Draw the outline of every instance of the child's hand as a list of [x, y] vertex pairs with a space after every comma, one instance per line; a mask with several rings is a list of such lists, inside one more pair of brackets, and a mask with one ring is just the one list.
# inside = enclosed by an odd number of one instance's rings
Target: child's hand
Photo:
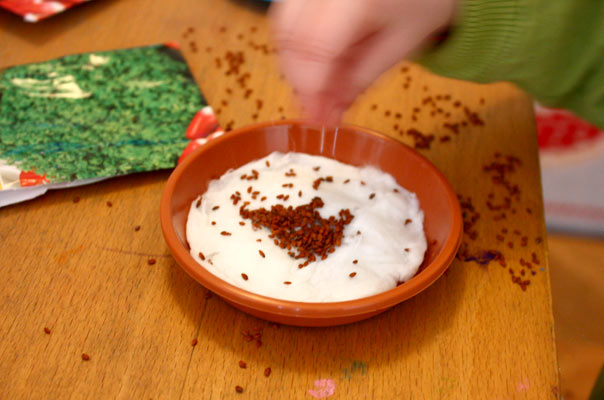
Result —
[[330, 124], [337, 123], [345, 109], [383, 72], [402, 59], [407, 57], [423, 45], [429, 37], [451, 23], [454, 16], [458, 0], [286, 0], [281, 3], [275, 3], [271, 11], [276, 42], [280, 49], [280, 60], [286, 77], [298, 94], [302, 107], [311, 118]]

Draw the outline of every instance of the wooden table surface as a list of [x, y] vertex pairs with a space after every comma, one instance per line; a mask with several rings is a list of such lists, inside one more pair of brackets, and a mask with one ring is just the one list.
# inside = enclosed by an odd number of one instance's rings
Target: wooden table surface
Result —
[[[418, 149], [442, 170], [458, 193], [475, 208], [465, 207], [466, 230], [462, 255], [434, 285], [417, 296], [370, 320], [342, 327], [319, 329], [276, 327], [234, 309], [215, 296], [206, 299], [206, 290], [186, 275], [171, 257], [160, 232], [159, 200], [170, 171], [137, 174], [75, 189], [54, 191], [32, 201], [0, 209], [0, 399], [41, 398], [82, 398], [287, 399], [291, 398], [448, 399], [543, 399], [558, 398], [558, 376], [535, 128], [530, 99], [508, 84], [478, 85], [438, 78], [413, 65], [399, 65], [377, 82], [348, 112], [344, 121], [379, 130], [412, 146], [430, 141], [429, 148]], [[0, 11], [0, 67], [45, 60], [68, 54], [178, 41], [203, 92], [219, 113], [220, 124], [238, 127], [257, 121], [297, 116], [293, 95], [279, 74], [271, 49], [265, 9], [252, 2], [217, 0], [97, 0], [35, 25]], [[216, 66], [215, 57], [224, 58], [227, 51], [243, 51], [246, 58], [239, 75], [229, 75]], [[490, 163], [506, 164], [506, 155], [517, 157], [521, 163], [504, 170], [505, 186], [492, 180], [496, 172], [483, 170]], [[482, 266], [470, 258], [483, 255], [495, 249], [505, 257], [505, 268], [496, 260]], [[246, 99], [236, 80], [247, 71], [252, 94]], [[246, 341], [241, 331], [260, 332], [263, 346]], [[496, 205], [504, 203], [506, 196], [511, 200], [504, 218]], [[443, 126], [444, 122], [459, 122], [458, 134]], [[421, 103], [426, 96], [433, 96], [436, 106]], [[262, 99], [265, 105], [258, 112], [255, 99]], [[528, 285], [513, 283], [513, 278], [528, 281]], [[267, 378], [262, 372], [269, 366], [273, 373]], [[416, 131], [435, 139], [421, 140]], [[245, 370], [237, 366], [240, 359], [247, 363]], [[244, 388], [243, 394], [235, 393], [236, 384]], [[148, 258], [157, 258], [156, 265], [148, 265]], [[195, 33], [183, 37], [190, 26]], [[531, 269], [520, 265], [531, 261]], [[82, 352], [91, 358], [83, 362]]]

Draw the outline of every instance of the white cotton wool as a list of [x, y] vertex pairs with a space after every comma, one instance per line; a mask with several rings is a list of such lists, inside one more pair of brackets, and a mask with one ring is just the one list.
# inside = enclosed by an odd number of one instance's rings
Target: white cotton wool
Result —
[[[220, 179], [211, 181], [206, 192], [192, 203], [188, 217], [186, 233], [192, 256], [206, 269], [227, 282], [251, 292], [280, 299], [304, 302], [331, 302], [357, 299], [384, 292], [413, 277], [423, 260], [427, 245], [423, 227], [423, 214], [416, 195], [399, 186], [392, 176], [373, 167], [354, 167], [328, 158], [298, 153], [275, 153], [225, 173]], [[320, 197], [325, 205], [317, 210], [323, 218], [336, 217], [341, 209], [349, 209], [354, 218], [345, 228], [342, 244], [324, 260], [315, 261], [303, 268], [297, 268], [301, 261], [290, 257], [287, 251], [275, 245], [268, 229], [253, 229], [249, 220], [240, 217], [239, 209], [244, 201], [249, 201], [248, 210], [254, 210], [263, 207], [270, 211], [272, 205], [297, 206], [310, 203], [314, 197]], [[322, 182], [317, 189], [313, 189], [313, 183], [317, 178], [332, 176], [333, 182]], [[241, 179], [242, 175], [252, 175], [252, 170], [259, 172], [256, 180]], [[231, 196], [236, 192], [241, 193], [241, 200], [234, 206]], [[286, 202], [277, 198], [279, 194], [290, 195]], [[295, 176], [285, 176], [291, 170], [295, 171]], [[254, 201], [252, 194], [256, 191], [260, 192]], [[292, 188], [281, 186], [288, 183], [294, 184]]]

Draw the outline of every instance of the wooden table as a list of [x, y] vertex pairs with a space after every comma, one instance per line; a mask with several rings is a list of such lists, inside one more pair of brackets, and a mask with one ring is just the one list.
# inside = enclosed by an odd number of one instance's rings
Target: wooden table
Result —
[[[347, 113], [345, 121], [379, 130], [413, 146], [415, 140], [407, 129], [435, 135], [429, 149], [419, 149], [443, 171], [463, 199], [470, 197], [476, 211], [466, 210], [466, 221], [479, 212], [480, 217], [464, 234], [465, 260], [493, 248], [505, 256], [506, 268], [495, 260], [484, 266], [472, 261], [455, 260], [447, 273], [428, 290], [376, 318], [347, 326], [326, 329], [278, 328], [233, 309], [215, 296], [206, 299], [206, 290], [190, 278], [175, 264], [162, 238], [159, 221], [159, 199], [169, 171], [132, 175], [77, 189], [54, 191], [33, 201], [0, 209], [0, 338], [0, 398], [89, 398], [284, 399], [288, 398], [451, 399], [557, 399], [559, 390], [546, 246], [545, 235], [534, 120], [529, 98], [508, 84], [482, 86], [438, 78], [414, 66], [399, 65], [383, 77]], [[219, 122], [238, 127], [255, 121], [297, 116], [291, 92], [279, 76], [273, 55], [262, 50], [269, 37], [265, 11], [254, 2], [194, 0], [151, 1], [133, 0], [96, 0], [38, 24], [28, 24], [7, 13], [0, 12], [0, 66], [40, 61], [71, 53], [107, 50], [178, 40], [196, 78], [211, 104], [220, 109]], [[482, 167], [494, 161], [496, 152], [517, 157], [523, 163], [504, 176], [521, 190], [503, 220], [486, 202], [500, 203], [507, 192]], [[240, 73], [249, 72], [253, 94], [246, 100], [234, 77], [217, 68], [215, 59], [228, 51], [243, 50], [246, 61]], [[443, 126], [446, 121], [469, 121], [462, 108], [453, 105], [457, 99], [478, 115], [485, 125], [460, 126], [458, 135]], [[521, 259], [531, 262], [533, 252], [538, 261], [520, 280], [531, 279], [525, 290], [513, 282], [509, 270], [520, 277]], [[246, 341], [241, 331], [261, 331], [262, 346]], [[440, 95], [438, 107], [422, 106], [424, 97]], [[182, 34], [191, 26], [196, 31], [185, 40]], [[261, 111], [255, 107], [258, 97], [265, 102]], [[262, 373], [269, 366], [273, 370], [269, 378]], [[247, 363], [246, 370], [237, 366], [240, 359]], [[422, 108], [413, 121], [413, 107]], [[148, 258], [157, 258], [156, 265], [148, 265]], [[236, 384], [245, 390], [236, 394]], [[91, 357], [84, 363], [82, 352]]]

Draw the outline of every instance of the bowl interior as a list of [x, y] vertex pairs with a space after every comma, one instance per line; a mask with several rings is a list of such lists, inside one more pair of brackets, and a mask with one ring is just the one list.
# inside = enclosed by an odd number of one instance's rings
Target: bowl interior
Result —
[[[423, 157], [409, 148], [393, 140], [361, 128], [348, 126], [331, 129], [317, 127], [298, 122], [287, 121], [279, 124], [262, 124], [231, 132], [211, 141], [192, 154], [175, 170], [166, 186], [162, 200], [162, 224], [168, 245], [179, 264], [194, 278], [231, 302], [250, 306], [249, 301], [266, 311], [322, 316], [326, 318], [337, 314], [376, 310], [389, 307], [415, 294], [428, 286], [442, 274], [451, 261], [457, 249], [461, 236], [461, 218], [459, 204], [455, 194], [441, 173]], [[391, 174], [403, 187], [417, 194], [425, 216], [424, 228], [428, 241], [428, 248], [423, 264], [414, 278], [385, 293], [363, 299], [337, 303], [297, 303], [267, 298], [235, 287], [215, 277], [197, 264], [189, 254], [185, 231], [186, 221], [191, 202], [207, 189], [209, 181], [217, 178], [230, 169], [237, 168], [253, 160], [264, 157], [274, 151], [287, 152], [303, 152], [308, 154], [325, 156], [355, 166], [371, 165]]]

